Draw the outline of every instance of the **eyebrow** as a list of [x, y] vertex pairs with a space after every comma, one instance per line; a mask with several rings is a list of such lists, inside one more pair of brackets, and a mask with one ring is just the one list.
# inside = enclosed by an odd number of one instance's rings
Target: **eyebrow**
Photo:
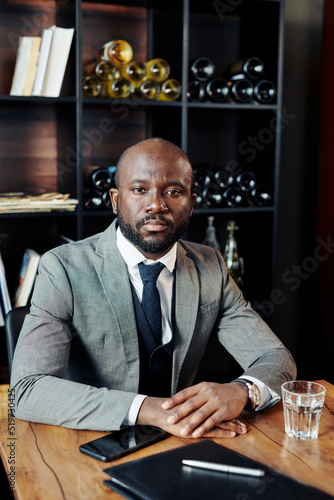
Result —
[[[166, 185], [169, 186], [174, 186], [185, 187], [183, 183], [181, 181], [177, 180], [178, 181], [167, 181]], [[144, 184], [150, 181], [147, 179], [133, 179], [131, 183], [132, 184]]]

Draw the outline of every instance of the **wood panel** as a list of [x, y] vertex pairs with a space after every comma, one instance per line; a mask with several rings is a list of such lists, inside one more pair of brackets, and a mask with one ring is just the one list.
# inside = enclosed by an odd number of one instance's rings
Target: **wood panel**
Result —
[[[321, 99], [319, 147], [318, 182], [317, 203], [317, 244], [320, 239], [327, 243], [316, 256], [319, 264], [316, 273], [316, 294], [320, 315], [317, 319], [317, 325], [323, 328], [324, 336], [318, 344], [316, 351], [321, 359], [325, 358], [327, 365], [327, 375], [330, 381], [334, 381], [333, 368], [333, 360], [334, 344], [332, 311], [334, 296], [333, 288], [334, 276], [333, 234], [334, 220], [334, 200], [333, 196], [334, 174], [334, 150], [333, 146], [334, 128], [334, 96], [333, 92], [334, 78], [334, 68], [332, 63], [334, 42], [334, 2], [327, 0], [324, 3], [324, 17], [322, 59]], [[315, 249], [320, 249], [318, 244]]]
[[[16, 191], [31, 192], [59, 191], [58, 175], [63, 160], [71, 149], [75, 151], [75, 139], [73, 123], [71, 129], [71, 115], [74, 120], [74, 109], [62, 115], [55, 106], [44, 107], [35, 104], [22, 106], [18, 105], [8, 106], [3, 105], [0, 109], [2, 120], [0, 124], [0, 148], [2, 152], [0, 160], [0, 192]], [[62, 189], [73, 192], [75, 185], [75, 175], [67, 175], [62, 181]], [[61, 134], [67, 131], [65, 137]]]

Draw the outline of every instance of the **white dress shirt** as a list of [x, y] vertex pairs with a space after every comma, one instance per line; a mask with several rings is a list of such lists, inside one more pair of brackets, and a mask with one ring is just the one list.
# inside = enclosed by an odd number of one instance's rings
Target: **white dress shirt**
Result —
[[[155, 261], [148, 259], [131, 243], [126, 239], [118, 228], [116, 233], [117, 237], [117, 246], [127, 266], [129, 278], [141, 303], [142, 300], [143, 285], [139, 271], [138, 265], [141, 261], [146, 265], [151, 265], [160, 262], [166, 266], [161, 272], [157, 280], [157, 287], [160, 294], [161, 301], [162, 329], [162, 338], [163, 344], [168, 343], [172, 337], [172, 301], [174, 278], [174, 271], [176, 259], [177, 246], [176, 242], [173, 246], [163, 257]], [[253, 382], [258, 386], [260, 393], [260, 403], [256, 411], [260, 411], [271, 398], [279, 399], [278, 395], [274, 393], [261, 381], [251, 376], [241, 376], [240, 378], [247, 379]], [[139, 410], [143, 401], [148, 396], [138, 394], [134, 399], [125, 419], [122, 425], [135, 425]]]
[[[142, 262], [146, 265], [151, 265], [160, 262], [165, 265], [157, 279], [157, 286], [160, 296], [161, 303], [162, 331], [162, 341], [164, 345], [172, 339], [172, 301], [174, 278], [173, 272], [175, 267], [177, 246], [176, 244], [162, 257], [155, 261], [148, 259], [132, 244], [126, 239], [118, 228], [116, 233], [117, 239], [117, 246], [127, 266], [130, 281], [134, 288], [140, 302], [142, 301], [143, 284], [139, 271], [138, 264]], [[123, 423], [125, 425], [134, 425], [141, 405], [147, 395], [137, 395], [133, 401], [126, 418]]]

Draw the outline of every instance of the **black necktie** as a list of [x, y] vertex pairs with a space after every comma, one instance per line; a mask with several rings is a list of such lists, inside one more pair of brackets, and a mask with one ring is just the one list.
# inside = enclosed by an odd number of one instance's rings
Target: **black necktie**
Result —
[[162, 333], [161, 318], [161, 311], [160, 296], [156, 284], [157, 279], [165, 265], [159, 262], [157, 264], [151, 265], [146, 265], [141, 262], [138, 266], [143, 284], [142, 307], [147, 320], [156, 339], [159, 346], [162, 343], [161, 338]]

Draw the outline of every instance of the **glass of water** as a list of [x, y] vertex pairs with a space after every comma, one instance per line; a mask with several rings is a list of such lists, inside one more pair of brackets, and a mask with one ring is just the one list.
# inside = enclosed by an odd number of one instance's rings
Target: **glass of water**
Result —
[[287, 382], [282, 385], [282, 393], [285, 427], [285, 431], [289, 437], [301, 440], [310, 440], [318, 438], [318, 434], [321, 412], [325, 399], [325, 388], [320, 384], [314, 382], [297, 380]]

